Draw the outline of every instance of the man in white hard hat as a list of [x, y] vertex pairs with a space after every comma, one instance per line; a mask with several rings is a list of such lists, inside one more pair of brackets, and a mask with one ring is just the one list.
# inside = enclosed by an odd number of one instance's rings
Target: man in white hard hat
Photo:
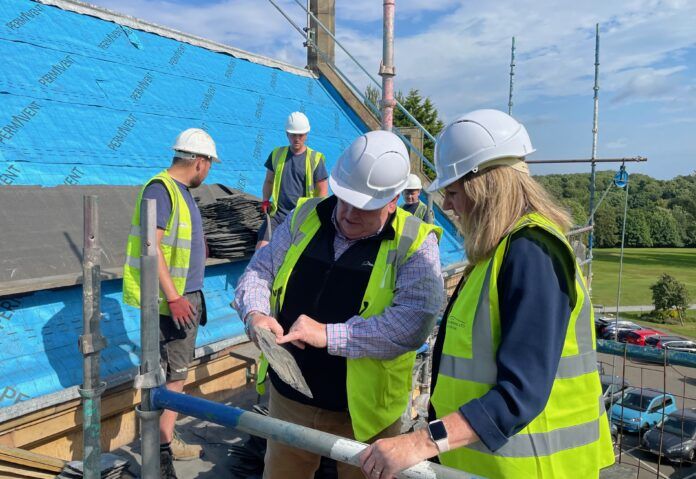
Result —
[[[271, 229], [276, 228], [295, 207], [299, 198], [304, 197], [310, 198], [326, 196], [328, 192], [327, 173], [324, 154], [310, 148], [305, 144], [310, 130], [310, 122], [303, 112], [293, 112], [287, 118], [285, 128], [289, 146], [275, 148], [268, 157], [265, 163], [267, 172], [262, 191], [263, 198], [262, 209], [263, 213], [268, 213], [271, 217]], [[264, 221], [258, 233], [257, 249], [267, 244], [269, 235], [268, 224]]]
[[[155, 199], [157, 208], [157, 240], [159, 261], [158, 270], [160, 289], [160, 349], [163, 367], [166, 373], [166, 388], [181, 393], [187, 376], [188, 366], [192, 359], [198, 327], [206, 322], [205, 300], [202, 292], [206, 254], [206, 247], [200, 211], [189, 189], [201, 186], [214, 162], [219, 162], [214, 141], [206, 131], [196, 128], [189, 128], [178, 135], [173, 146], [174, 156], [170, 167], [156, 175], [147, 182], [138, 197], [132, 219], [132, 229], [128, 239], [123, 283], [124, 303], [140, 307], [140, 256], [141, 252], [140, 221], [140, 207], [142, 199]], [[177, 413], [165, 409], [160, 419], [161, 463], [161, 477], [169, 479], [176, 478], [171, 459], [192, 459], [200, 457], [201, 447], [186, 444], [173, 434]]]
[[[255, 331], [266, 329], [275, 333], [278, 344], [287, 344], [312, 392], [312, 399], [287, 386], [270, 367], [270, 416], [362, 441], [371, 441], [400, 429], [400, 418], [408, 403], [415, 352], [430, 332], [443, 299], [438, 244], [441, 229], [426, 223], [396, 207], [398, 199], [406, 185], [410, 167], [408, 151], [400, 139], [391, 132], [373, 131], [358, 137], [339, 159], [329, 180], [334, 196], [302, 200], [292, 214], [277, 229], [268, 246], [257, 251], [238, 284], [234, 305], [245, 322], [249, 336], [256, 340]], [[265, 461], [264, 478], [312, 478], [321, 461], [318, 456], [269, 440]], [[358, 468], [344, 464], [338, 464], [339, 479], [362, 477]], [[257, 387], [262, 394], [268, 382], [265, 377], [267, 364], [261, 363]]]
[[402, 208], [406, 211], [428, 223], [433, 223], [433, 217], [432, 213], [424, 203], [420, 201], [420, 195], [422, 188], [422, 183], [419, 177], [414, 174], [410, 174], [407, 183], [406, 188], [402, 194], [404, 202]]

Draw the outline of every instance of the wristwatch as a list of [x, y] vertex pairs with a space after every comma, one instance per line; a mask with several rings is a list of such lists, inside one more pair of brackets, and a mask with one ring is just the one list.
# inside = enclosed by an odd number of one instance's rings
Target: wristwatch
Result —
[[430, 437], [434, 443], [435, 443], [439, 453], [441, 454], [450, 450], [447, 431], [444, 424], [442, 420], [435, 420], [428, 423], [428, 429]]

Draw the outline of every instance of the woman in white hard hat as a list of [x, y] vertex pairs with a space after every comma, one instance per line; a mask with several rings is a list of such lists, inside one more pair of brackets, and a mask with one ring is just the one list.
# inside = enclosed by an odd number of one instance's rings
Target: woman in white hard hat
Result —
[[442, 464], [488, 478], [598, 478], [599, 470], [615, 462], [607, 419], [601, 400], [601, 388], [597, 370], [591, 303], [581, 272], [565, 235], [571, 219], [530, 175], [524, 157], [534, 151], [525, 128], [507, 114], [493, 110], [477, 110], [462, 116], [445, 128], [437, 140], [435, 155], [437, 178], [429, 190], [444, 189], [444, 208], [453, 210], [461, 222], [469, 265], [446, 310], [433, 353], [430, 418], [428, 428], [376, 442], [361, 455], [363, 473], [370, 478], [388, 478], [421, 461], [438, 455]]
[[404, 202], [402, 208], [427, 223], [433, 224], [432, 213], [424, 203], [420, 201], [420, 195], [422, 188], [422, 183], [419, 177], [414, 174], [409, 174], [406, 188], [402, 194]]

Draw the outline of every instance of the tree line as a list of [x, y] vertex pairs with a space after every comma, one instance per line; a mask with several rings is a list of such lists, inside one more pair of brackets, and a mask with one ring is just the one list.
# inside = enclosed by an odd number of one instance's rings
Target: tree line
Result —
[[[676, 177], [670, 180], [658, 180], [644, 174], [630, 174], [629, 179], [629, 193], [627, 207], [625, 245], [629, 247], [696, 247], [696, 172], [690, 175]], [[586, 225], [589, 217], [589, 173], [579, 174], [560, 174], [536, 176], [537, 180], [571, 212], [576, 225]], [[620, 247], [624, 207], [624, 190], [613, 186], [595, 213], [595, 247]], [[406, 95], [399, 91], [394, 96], [420, 123], [434, 135], [438, 134], [444, 126], [436, 107], [428, 97], [423, 97], [417, 89], [411, 89]], [[595, 202], [599, 201], [607, 187], [612, 181], [616, 171], [597, 172]], [[364, 93], [367, 105], [371, 108], [379, 105], [380, 93], [376, 88], [368, 86]], [[394, 111], [394, 127], [409, 127], [414, 125], [397, 107]], [[432, 141], [425, 137], [423, 153], [432, 162], [434, 146]], [[434, 172], [425, 167], [424, 173], [434, 179]]]
[[[696, 171], [694, 174], [676, 177], [670, 180], [658, 180], [644, 174], [631, 174], [629, 178], [625, 242], [626, 247], [696, 247]], [[571, 212], [577, 225], [583, 225], [587, 223], [589, 215], [589, 174], [560, 174], [536, 176], [537, 180]], [[624, 190], [612, 186], [604, 200], [595, 213], [595, 247], [620, 247], [624, 207]], [[597, 172], [595, 201], [598, 202], [615, 175], [615, 171]]]

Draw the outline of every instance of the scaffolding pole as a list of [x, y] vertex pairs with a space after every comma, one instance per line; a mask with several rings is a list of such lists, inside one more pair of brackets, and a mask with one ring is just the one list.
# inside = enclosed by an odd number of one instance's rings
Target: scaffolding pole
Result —
[[141, 358], [140, 373], [135, 379], [135, 387], [141, 389], [141, 404], [136, 410], [140, 419], [141, 429], [142, 462], [141, 471], [143, 479], [156, 479], [160, 478], [159, 425], [160, 408], [153, 407], [152, 394], [153, 389], [165, 383], [160, 364], [159, 341], [159, 293], [158, 260], [156, 234], [156, 200], [145, 199], [141, 201], [140, 218], [141, 251], [140, 264]]
[[101, 453], [100, 433], [101, 407], [101, 396], [107, 383], [100, 381], [100, 351], [106, 347], [106, 340], [101, 334], [100, 327], [101, 311], [100, 307], [101, 285], [99, 233], [98, 198], [94, 196], [84, 196], [83, 273], [83, 334], [79, 339], [79, 349], [83, 356], [83, 383], [78, 392], [82, 398], [83, 418], [83, 458], [84, 478], [89, 479], [97, 479], [101, 477], [100, 457]]
[[[600, 43], [599, 28], [599, 23], [596, 24], [595, 51], [594, 93], [593, 126], [592, 130], [593, 136], [591, 160], [590, 197], [589, 210], [590, 214], [589, 223], [590, 226], [594, 225], [594, 206], [596, 183], [596, 166], [598, 134], [599, 84], [599, 47]], [[587, 285], [590, 295], [592, 291], [592, 262], [590, 261], [587, 268]], [[594, 232], [590, 231], [588, 242], [589, 258], [593, 258], [593, 252]]]
[[525, 160], [526, 163], [531, 164], [555, 164], [578, 163], [617, 163], [640, 162], [645, 162], [648, 160], [646, 157], [638, 156], [637, 157], [615, 158], [610, 158], [596, 159], [591, 158], [579, 159], [565, 159], [529, 160]]
[[511, 45], [511, 53], [510, 70], [509, 77], [510, 75], [509, 84], [509, 90], [508, 113], [510, 115], [512, 115], [513, 99], [514, 70], [515, 64], [515, 38], [513, 35]]
[[394, 26], [395, 0], [383, 0], [383, 58], [379, 70], [379, 74], [382, 78], [382, 96], [381, 105], [382, 116], [381, 121], [382, 129], [388, 131], [392, 131], [393, 119], [393, 112], [395, 104], [394, 95], [394, 78], [395, 74], [394, 57]]
[[[152, 408], [163, 408], [232, 428], [253, 435], [273, 440], [351, 465], [360, 466], [360, 455], [368, 445], [363, 443], [244, 410], [236, 407], [223, 405], [215, 402], [178, 393], [160, 387], [154, 390], [152, 396]], [[473, 479], [474, 476], [458, 470], [429, 462], [424, 461], [396, 475], [400, 478]]]

